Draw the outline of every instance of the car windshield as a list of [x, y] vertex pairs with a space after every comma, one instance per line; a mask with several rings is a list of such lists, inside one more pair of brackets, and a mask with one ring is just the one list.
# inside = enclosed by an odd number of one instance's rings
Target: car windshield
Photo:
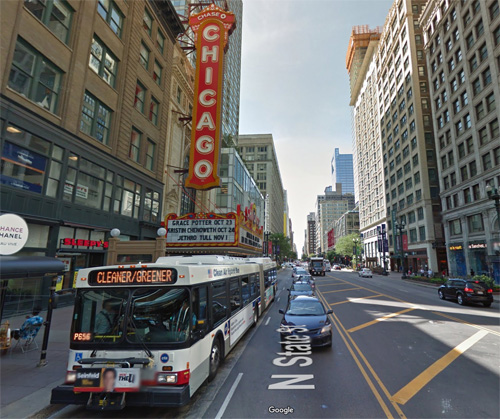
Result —
[[316, 268], [322, 268], [323, 266], [323, 262], [317, 261], [313, 261], [312, 264], [313, 267]]
[[189, 291], [185, 288], [166, 288], [145, 288], [133, 290], [125, 289], [117, 289], [79, 290], [76, 297], [72, 329], [72, 340], [80, 342], [96, 342], [119, 343], [125, 334], [130, 343], [166, 343], [183, 342], [188, 338], [190, 330], [196, 323], [196, 318], [191, 312], [189, 301]]
[[305, 284], [299, 283], [301, 284], [295, 283], [297, 284], [294, 284], [291, 290], [292, 291], [297, 291], [301, 292], [312, 291], [311, 286], [308, 284], [303, 283]]
[[321, 303], [316, 301], [292, 300], [286, 313], [287, 315], [300, 316], [313, 316], [324, 315], [325, 311]]

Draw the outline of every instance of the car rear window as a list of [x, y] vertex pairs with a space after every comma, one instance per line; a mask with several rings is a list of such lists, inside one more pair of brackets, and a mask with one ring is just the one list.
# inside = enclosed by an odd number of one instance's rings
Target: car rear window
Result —
[[480, 281], [478, 282], [467, 282], [467, 286], [470, 287], [474, 288], [475, 287], [487, 288], [487, 287], [486, 283]]
[[291, 289], [294, 291], [302, 291], [300, 292], [306, 291], [310, 291], [312, 290], [310, 286], [311, 285], [305, 284], [294, 284], [293, 288]]

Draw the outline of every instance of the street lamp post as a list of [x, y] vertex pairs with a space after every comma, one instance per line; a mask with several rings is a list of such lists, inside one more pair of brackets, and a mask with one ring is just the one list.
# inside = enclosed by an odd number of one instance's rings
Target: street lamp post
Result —
[[489, 199], [494, 201], [497, 214], [497, 219], [500, 224], [500, 192], [497, 188], [490, 186], [492, 185], [487, 185], [486, 189], [487, 195]]
[[355, 269], [357, 269], [357, 245], [360, 241], [360, 239], [358, 238], [353, 238], [354, 248], [355, 264]]
[[407, 277], [406, 273], [405, 272], [404, 260], [403, 239], [403, 230], [405, 229], [406, 225], [404, 221], [399, 222], [401, 223], [396, 223], [395, 226], [398, 231], [399, 231], [400, 243], [400, 255], [402, 270], [402, 279], [406, 279]]

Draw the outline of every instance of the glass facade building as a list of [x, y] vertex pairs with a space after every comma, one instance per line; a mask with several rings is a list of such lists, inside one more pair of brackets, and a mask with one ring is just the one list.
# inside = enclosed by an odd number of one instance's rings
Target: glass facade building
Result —
[[354, 183], [353, 160], [353, 154], [340, 154], [339, 149], [336, 147], [334, 155], [332, 158], [331, 164], [332, 184], [334, 185], [338, 183], [342, 184], [342, 193], [350, 193], [354, 194]]

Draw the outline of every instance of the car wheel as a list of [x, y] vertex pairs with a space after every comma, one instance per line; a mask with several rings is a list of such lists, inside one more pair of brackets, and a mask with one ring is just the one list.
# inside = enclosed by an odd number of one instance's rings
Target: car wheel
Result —
[[466, 304], [463, 294], [459, 293], [457, 296], [457, 301], [459, 305], [464, 305]]
[[491, 302], [485, 302], [484, 301], [483, 306], [487, 308], [491, 306]]
[[210, 355], [209, 372], [208, 380], [211, 381], [215, 378], [222, 359], [221, 344], [220, 339], [216, 338], [213, 343]]
[[438, 294], [440, 299], [443, 300], [447, 299], [446, 298], [442, 290], [438, 290]]

